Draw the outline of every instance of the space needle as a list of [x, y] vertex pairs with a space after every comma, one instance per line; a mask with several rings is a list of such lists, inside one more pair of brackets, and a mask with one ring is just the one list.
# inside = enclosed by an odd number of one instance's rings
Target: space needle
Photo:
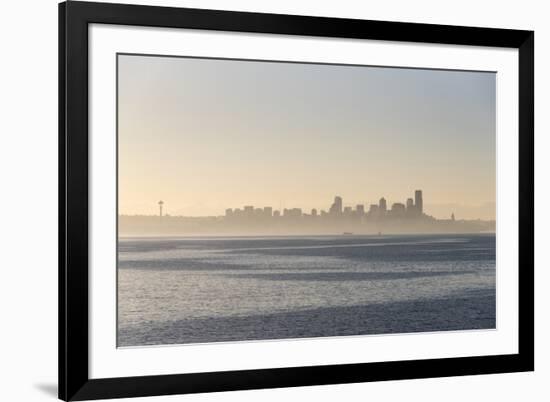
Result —
[[164, 202], [161, 200], [158, 202], [159, 208], [160, 217], [162, 217], [163, 211], [163, 206]]

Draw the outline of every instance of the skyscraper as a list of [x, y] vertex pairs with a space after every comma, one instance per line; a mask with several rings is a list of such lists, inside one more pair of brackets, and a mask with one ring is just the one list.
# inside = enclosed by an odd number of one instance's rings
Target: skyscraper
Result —
[[383, 196], [379, 201], [379, 212], [382, 216], [383, 215], [386, 213], [387, 209], [387, 203], [385, 198]]
[[421, 215], [423, 214], [423, 203], [422, 190], [416, 190], [415, 193], [415, 206], [418, 214]]
[[410, 217], [412, 217], [416, 216], [417, 212], [415, 207], [413, 198], [407, 198], [406, 205], [406, 215]]
[[328, 211], [332, 214], [342, 214], [342, 198], [339, 196], [335, 196], [334, 201], [334, 202], [331, 206], [330, 210]]

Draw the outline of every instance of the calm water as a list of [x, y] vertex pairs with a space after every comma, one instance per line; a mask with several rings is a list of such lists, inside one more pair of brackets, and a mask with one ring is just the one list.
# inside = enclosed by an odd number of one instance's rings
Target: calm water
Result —
[[118, 304], [119, 312], [118, 344], [124, 346], [348, 335], [495, 328], [495, 236], [491, 234], [475, 235], [268, 237], [186, 238], [129, 238], [119, 240]]

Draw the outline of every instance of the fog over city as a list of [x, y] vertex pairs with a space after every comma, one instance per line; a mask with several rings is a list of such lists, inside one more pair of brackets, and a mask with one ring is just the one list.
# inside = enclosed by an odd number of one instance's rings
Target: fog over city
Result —
[[[118, 108], [118, 210], [121, 233], [215, 233], [267, 233], [412, 232], [490, 230], [496, 218], [495, 94], [496, 86], [495, 73], [212, 59], [119, 55]], [[163, 226], [158, 226], [158, 202], [164, 201]], [[421, 189], [424, 194], [422, 209], [419, 214], [415, 191]], [[487, 225], [463, 224], [478, 220], [488, 221]]]
[[495, 221], [470, 220], [456, 219], [454, 212], [448, 219], [437, 219], [425, 213], [423, 203], [423, 190], [416, 190], [413, 197], [407, 198], [405, 203], [395, 202], [389, 206], [387, 200], [383, 197], [375, 204], [370, 204], [367, 209], [364, 204], [358, 204], [354, 207], [349, 206], [343, 207], [343, 197], [336, 196], [328, 209], [312, 209], [306, 212], [297, 207], [278, 210], [268, 205], [262, 208], [247, 204], [241, 208], [227, 208], [223, 216], [197, 217], [171, 216], [165, 212], [165, 203], [161, 199], [158, 203], [158, 215], [124, 215], [119, 217], [119, 234], [124, 235], [197, 235], [205, 234], [212, 235], [273, 235], [304, 234], [351, 235], [355, 234], [410, 233], [462, 233], [495, 232]]
[[489, 329], [496, 329], [496, 143], [495, 112], [496, 74], [481, 72], [137, 55], [118, 55], [118, 186], [117, 223], [117, 347], [179, 344]]

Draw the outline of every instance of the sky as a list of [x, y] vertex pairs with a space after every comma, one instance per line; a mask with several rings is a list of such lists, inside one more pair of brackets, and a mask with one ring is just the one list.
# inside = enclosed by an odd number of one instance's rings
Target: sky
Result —
[[423, 190], [425, 213], [447, 219], [453, 211], [458, 219], [494, 219], [496, 194], [496, 73], [378, 67], [125, 55], [118, 55], [118, 114], [119, 214], [158, 214], [158, 200], [163, 200], [165, 212], [172, 215], [197, 216], [223, 215], [226, 208], [240, 208], [244, 205], [271, 206], [275, 209], [300, 207], [307, 211], [313, 208], [328, 210], [335, 195], [343, 197], [344, 205], [371, 204], [383, 196], [391, 203], [403, 202], [418, 189]]

